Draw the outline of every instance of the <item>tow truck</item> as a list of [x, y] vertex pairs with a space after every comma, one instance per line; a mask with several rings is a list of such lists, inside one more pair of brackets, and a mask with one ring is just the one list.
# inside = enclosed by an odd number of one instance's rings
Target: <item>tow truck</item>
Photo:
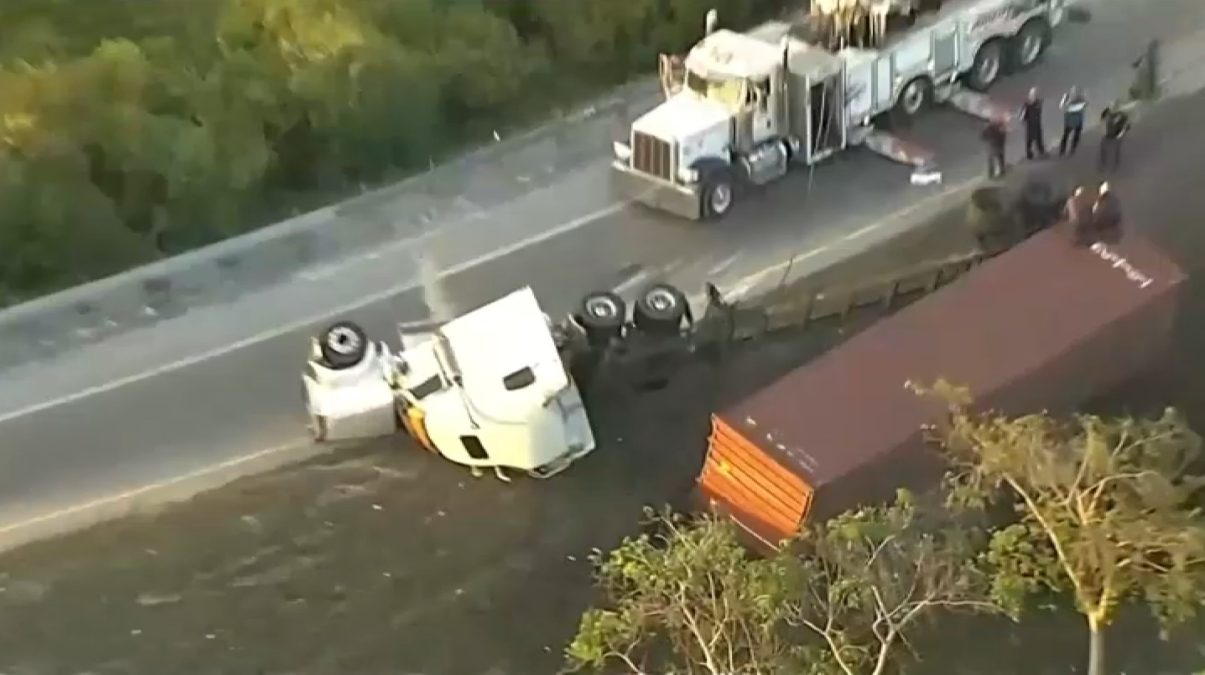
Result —
[[816, 0], [802, 22], [773, 21], [744, 34], [719, 28], [715, 9], [707, 14], [704, 38], [682, 58], [662, 55], [661, 74], [667, 100], [634, 121], [627, 140], [615, 142], [611, 175], [616, 190], [624, 197], [690, 219], [721, 218], [729, 213], [743, 188], [766, 184], [784, 176], [792, 165], [814, 165], [847, 148], [859, 145], [918, 168], [932, 166], [933, 158], [884, 130], [919, 115], [932, 103], [943, 102], [981, 118], [1008, 115], [983, 95], [1004, 73], [1026, 69], [1039, 62], [1066, 14], [1066, 0]]

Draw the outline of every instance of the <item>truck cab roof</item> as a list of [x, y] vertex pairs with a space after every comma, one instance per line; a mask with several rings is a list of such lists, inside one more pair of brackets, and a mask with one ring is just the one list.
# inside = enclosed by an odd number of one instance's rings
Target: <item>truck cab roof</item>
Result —
[[460, 379], [460, 384], [475, 413], [499, 422], [525, 422], [532, 407], [542, 405], [548, 396], [567, 387], [569, 380], [548, 324], [548, 320], [530, 287], [525, 287], [444, 324], [439, 330]]
[[781, 62], [781, 51], [775, 44], [726, 29], [720, 29], [707, 36], [690, 50], [686, 59], [686, 69], [708, 78], [732, 78], [755, 79], [769, 75]]
[[705, 77], [756, 78], [765, 76], [783, 64], [782, 39], [788, 38], [787, 66], [792, 73], [817, 77], [823, 77], [840, 72], [842, 58], [795, 35], [792, 25], [781, 21], [766, 22], [746, 34], [720, 29], [708, 36], [695, 46], [687, 56], [686, 65], [689, 70]]

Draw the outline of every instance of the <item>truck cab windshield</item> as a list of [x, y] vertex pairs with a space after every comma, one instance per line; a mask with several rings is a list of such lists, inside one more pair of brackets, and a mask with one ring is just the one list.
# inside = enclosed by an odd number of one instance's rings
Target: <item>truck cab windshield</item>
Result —
[[719, 103], [733, 110], [741, 108], [746, 102], [746, 88], [744, 79], [734, 78], [706, 78], [692, 71], [688, 71], [686, 77], [686, 87], [700, 96]]

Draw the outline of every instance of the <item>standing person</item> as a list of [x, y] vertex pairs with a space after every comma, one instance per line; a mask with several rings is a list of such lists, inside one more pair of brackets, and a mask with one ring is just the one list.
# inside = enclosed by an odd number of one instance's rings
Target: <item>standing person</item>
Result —
[[1115, 171], [1120, 168], [1122, 140], [1128, 131], [1130, 126], [1129, 116], [1115, 102], [1103, 110], [1101, 116], [1104, 126], [1100, 149], [1099, 166], [1101, 170]]
[[1092, 223], [1097, 237], [1101, 240], [1109, 242], [1116, 242], [1121, 238], [1122, 218], [1121, 209], [1116, 197], [1112, 192], [1108, 181], [1100, 184], [1097, 196], [1092, 208]]
[[1080, 246], [1086, 246], [1092, 243], [1093, 237], [1092, 203], [1091, 198], [1083, 186], [1078, 186], [1067, 201], [1064, 210], [1065, 219], [1070, 223], [1075, 243]]
[[1060, 106], [1063, 113], [1063, 131], [1059, 147], [1060, 157], [1075, 154], [1081, 139], [1084, 122], [1087, 100], [1077, 87], [1073, 86], [1061, 99]]
[[1048, 157], [1044, 141], [1042, 113], [1043, 109], [1043, 102], [1036, 87], [1029, 90], [1026, 102], [1021, 110], [1021, 115], [1025, 128], [1025, 140], [1026, 158], [1032, 160], [1036, 157], [1043, 158]]
[[988, 152], [988, 178], [996, 178], [1002, 176], [1006, 170], [1006, 161], [1005, 152], [1007, 137], [1007, 129], [1005, 117], [996, 117], [990, 121], [981, 133], [981, 138], [985, 142]]

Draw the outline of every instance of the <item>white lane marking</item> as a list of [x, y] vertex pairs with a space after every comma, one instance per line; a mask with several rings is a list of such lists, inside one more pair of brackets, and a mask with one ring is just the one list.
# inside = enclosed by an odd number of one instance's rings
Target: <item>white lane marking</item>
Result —
[[166, 489], [195, 480], [200, 479], [212, 474], [279, 454], [286, 454], [305, 448], [309, 448], [312, 444], [294, 442], [269, 448], [218, 463], [166, 480], [148, 484], [129, 490], [113, 494], [2, 526], [0, 530], [0, 540], [12, 533], [30, 527], [101, 507], [135, 499], [150, 492]]
[[645, 283], [653, 274], [653, 270], [644, 268], [639, 271], [628, 278], [612, 287], [611, 291], [617, 294], [621, 295]]
[[[408, 281], [363, 297], [351, 303], [273, 328], [232, 343], [130, 375], [86, 388], [73, 393], [5, 413], [0, 414], [0, 424], [28, 415], [43, 411], [135, 383], [240, 350], [295, 331], [338, 314], [353, 311], [372, 304], [386, 300], [400, 293], [420, 288], [423, 284], [417, 281]], [[520, 240], [457, 264], [441, 271], [438, 278], [453, 276], [496, 259], [572, 231], [616, 213], [626, 207], [627, 202], [619, 202], [567, 222], [557, 227]]]
[[738, 253], [728, 257], [714, 265], [708, 272], [708, 276], [715, 276], [720, 274], [732, 267], [741, 256], [742, 254]]
[[886, 221], [880, 221], [862, 228], [841, 238], [844, 241], [850, 241], [879, 228]]

